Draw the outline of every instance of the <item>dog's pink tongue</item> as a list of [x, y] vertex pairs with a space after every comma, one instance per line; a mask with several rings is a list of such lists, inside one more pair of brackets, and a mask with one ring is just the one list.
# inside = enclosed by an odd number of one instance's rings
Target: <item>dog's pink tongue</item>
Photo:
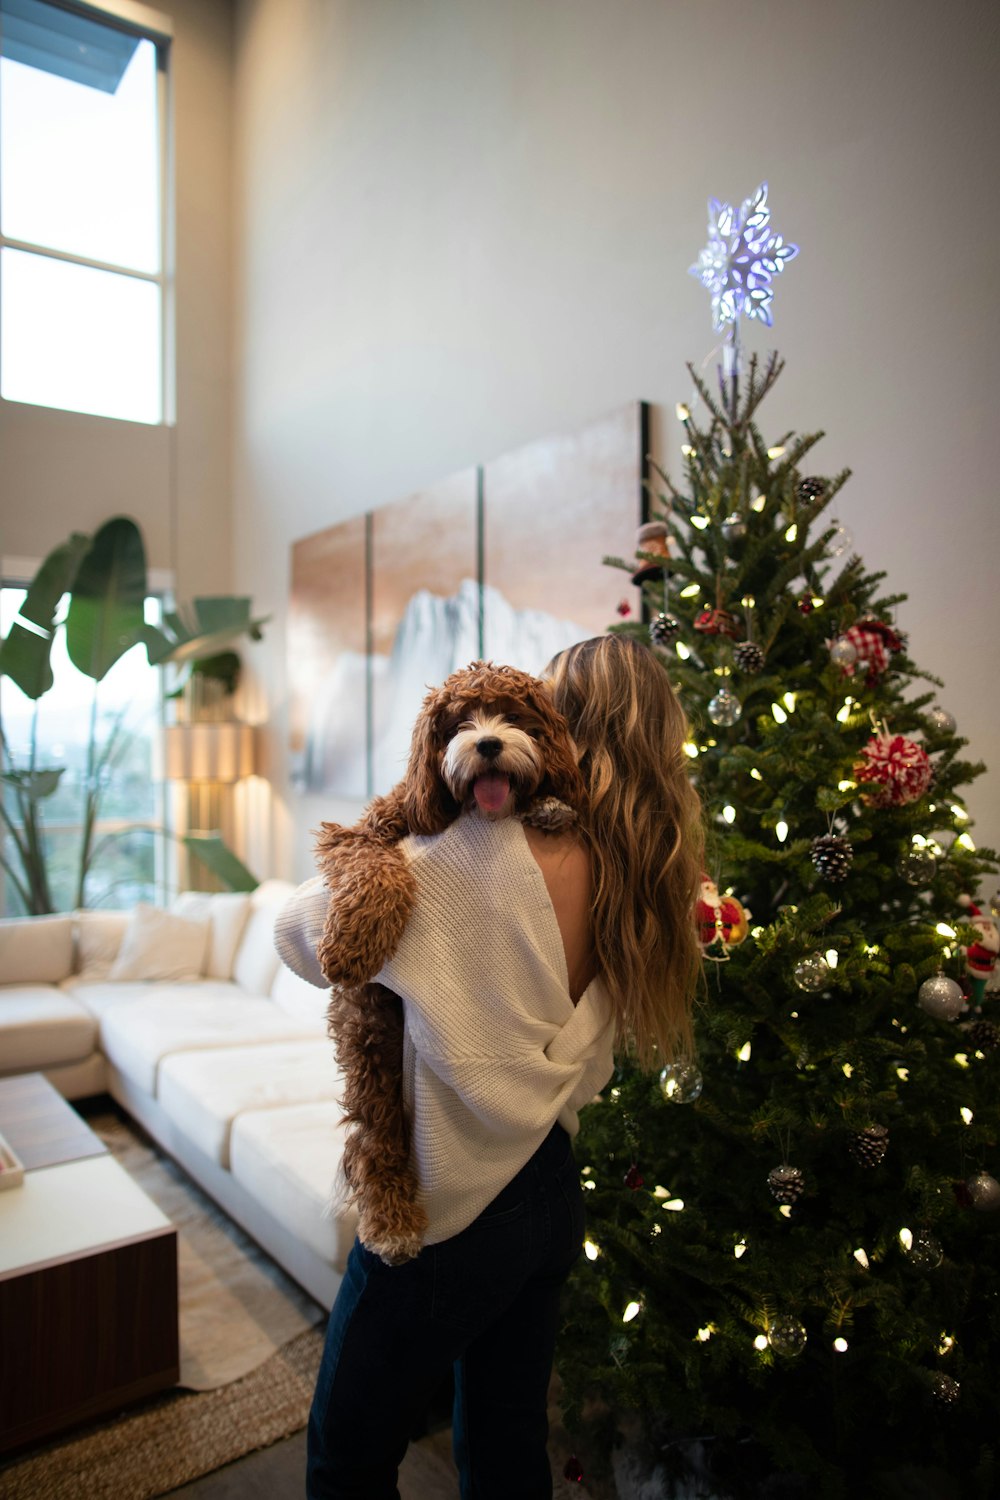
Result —
[[508, 776], [501, 773], [491, 772], [479, 776], [474, 782], [473, 791], [478, 808], [485, 813], [495, 813], [501, 810], [509, 794], [510, 784]]

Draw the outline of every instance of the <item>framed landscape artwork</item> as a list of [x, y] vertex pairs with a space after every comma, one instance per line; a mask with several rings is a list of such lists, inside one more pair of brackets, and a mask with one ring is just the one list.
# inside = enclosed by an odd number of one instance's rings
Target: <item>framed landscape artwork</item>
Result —
[[605, 556], [631, 557], [637, 528], [645, 514], [647, 407], [635, 401], [576, 432], [546, 438], [293, 544], [288, 632], [291, 745], [294, 782], [301, 790], [364, 800], [395, 785], [405, 769], [412, 726], [426, 691], [470, 661], [481, 657], [538, 673], [559, 649], [607, 629], [623, 596], [635, 610], [640, 600], [627, 575], [602, 563]]

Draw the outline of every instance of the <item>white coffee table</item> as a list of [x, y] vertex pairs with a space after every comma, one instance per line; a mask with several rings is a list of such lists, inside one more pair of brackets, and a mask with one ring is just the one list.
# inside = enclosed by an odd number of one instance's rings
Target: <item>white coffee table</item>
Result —
[[[177, 1231], [40, 1074], [0, 1081], [0, 1129], [27, 1167], [23, 1183], [0, 1194], [0, 1453], [100, 1416], [176, 1383], [178, 1376]], [[45, 1139], [44, 1161], [53, 1157], [52, 1140], [73, 1140], [74, 1159], [32, 1166], [32, 1143]]]

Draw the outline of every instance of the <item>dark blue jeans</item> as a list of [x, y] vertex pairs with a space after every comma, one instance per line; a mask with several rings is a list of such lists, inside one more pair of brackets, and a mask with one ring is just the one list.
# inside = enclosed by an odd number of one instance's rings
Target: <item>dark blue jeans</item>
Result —
[[466, 1230], [400, 1266], [390, 1268], [355, 1241], [330, 1319], [309, 1422], [307, 1484], [308, 1500], [398, 1500], [397, 1475], [408, 1442], [431, 1398], [454, 1368], [454, 1448], [464, 1500], [549, 1500], [553, 1487], [547, 1449], [547, 1397], [559, 1318], [559, 1292], [583, 1244], [583, 1206], [578, 1173], [567, 1134], [556, 1125], [530, 1161]]

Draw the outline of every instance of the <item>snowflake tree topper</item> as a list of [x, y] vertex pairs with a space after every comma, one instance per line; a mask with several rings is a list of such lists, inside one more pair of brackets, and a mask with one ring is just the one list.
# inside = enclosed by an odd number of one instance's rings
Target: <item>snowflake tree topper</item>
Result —
[[767, 185], [765, 181], [736, 211], [733, 205], [709, 199], [708, 242], [690, 270], [712, 294], [713, 326], [717, 332], [732, 324], [735, 337], [740, 315], [772, 325], [773, 279], [798, 252], [798, 246], [786, 242], [770, 228], [770, 209], [767, 203]]

